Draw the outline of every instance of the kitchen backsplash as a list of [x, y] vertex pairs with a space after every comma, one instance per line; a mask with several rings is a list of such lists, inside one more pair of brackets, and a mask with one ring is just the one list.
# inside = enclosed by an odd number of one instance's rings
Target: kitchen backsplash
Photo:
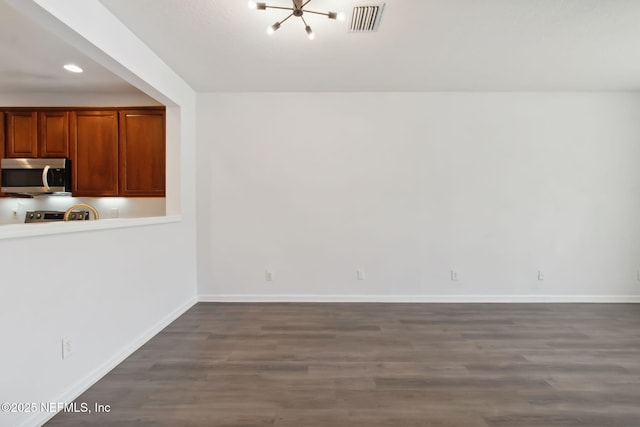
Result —
[[57, 196], [46, 196], [33, 198], [0, 198], [0, 225], [17, 224], [24, 223], [26, 211], [39, 210], [64, 211], [69, 207], [78, 203], [86, 203], [96, 208], [100, 215], [100, 219], [119, 218], [131, 218], [165, 216], [165, 198], [130, 198], [116, 197], [94, 198], [84, 198]]

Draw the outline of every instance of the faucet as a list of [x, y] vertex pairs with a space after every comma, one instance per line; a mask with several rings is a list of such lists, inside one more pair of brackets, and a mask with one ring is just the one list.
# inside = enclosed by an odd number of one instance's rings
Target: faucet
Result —
[[75, 209], [81, 208], [85, 208], [89, 210], [93, 213], [94, 217], [94, 221], [99, 219], [99, 215], [96, 209], [90, 205], [82, 203], [79, 204], [76, 204], [68, 208], [65, 212], [64, 217], [64, 221], [68, 222], [70, 213]]

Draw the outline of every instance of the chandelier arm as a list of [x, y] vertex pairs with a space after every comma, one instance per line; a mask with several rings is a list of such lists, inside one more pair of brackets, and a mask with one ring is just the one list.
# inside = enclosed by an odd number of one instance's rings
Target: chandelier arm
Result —
[[308, 25], [307, 23], [303, 16], [300, 16], [300, 17], [302, 20], [306, 28]]
[[305, 10], [304, 12], [307, 13], [317, 14], [318, 15], [329, 16], [329, 13], [316, 12], [316, 11]]
[[273, 9], [290, 10], [295, 10], [292, 8], [283, 7], [271, 6], [267, 6], [269, 5], [265, 6], [268, 9]]
[[287, 20], [292, 16], [293, 16], [293, 13], [291, 13], [291, 14], [287, 16], [287, 17], [280, 21], [279, 20], [280, 24], [281, 24], [285, 22]]
[[305, 7], [307, 4], [311, 2], [311, 0], [308, 0], [302, 4], [301, 9]]

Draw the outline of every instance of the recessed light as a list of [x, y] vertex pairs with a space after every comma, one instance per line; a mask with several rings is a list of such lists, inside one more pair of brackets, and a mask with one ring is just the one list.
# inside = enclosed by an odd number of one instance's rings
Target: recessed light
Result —
[[74, 64], [67, 64], [63, 67], [67, 70], [71, 72], [78, 73], [82, 73], [83, 71], [83, 69], [78, 66]]

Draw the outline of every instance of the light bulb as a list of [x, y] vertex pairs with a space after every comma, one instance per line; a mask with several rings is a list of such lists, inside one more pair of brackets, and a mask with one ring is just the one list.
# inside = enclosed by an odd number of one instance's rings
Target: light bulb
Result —
[[308, 37], [310, 40], [314, 40], [315, 36], [315, 35], [312, 30], [310, 26], [306, 26], [305, 30], [306, 30]]
[[343, 22], [341, 21], [345, 21], [345, 16], [344, 12], [338, 12], [337, 15], [337, 20]]
[[249, 1], [248, 2], [248, 8], [251, 9], [257, 9], [257, 2], [251, 0]]
[[277, 22], [272, 25], [272, 26], [267, 28], [267, 34], [271, 35], [272, 34], [277, 30], [280, 28], [280, 22]]

